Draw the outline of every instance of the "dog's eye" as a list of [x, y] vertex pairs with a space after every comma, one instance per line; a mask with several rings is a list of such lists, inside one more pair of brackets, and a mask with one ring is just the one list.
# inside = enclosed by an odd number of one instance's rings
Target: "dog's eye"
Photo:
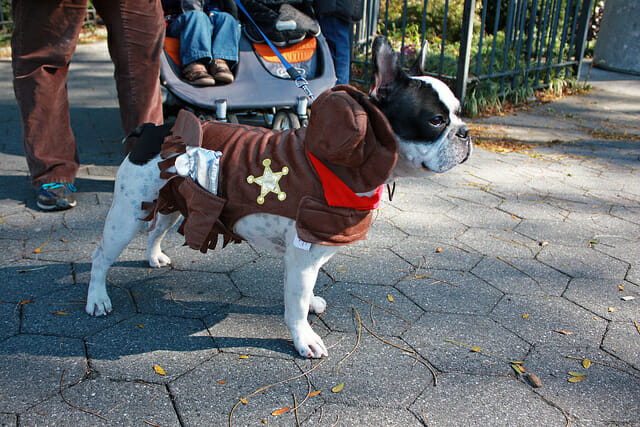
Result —
[[439, 115], [434, 117], [428, 122], [433, 126], [435, 127], [439, 127], [442, 126], [445, 122], [445, 120], [443, 116]]

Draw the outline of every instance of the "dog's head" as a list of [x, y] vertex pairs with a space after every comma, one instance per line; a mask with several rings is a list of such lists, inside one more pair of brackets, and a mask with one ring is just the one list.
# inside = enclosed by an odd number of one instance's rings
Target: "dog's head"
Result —
[[372, 47], [373, 71], [374, 78], [370, 92], [371, 99], [387, 117], [397, 137], [399, 144], [399, 158], [393, 176], [420, 176], [422, 171], [443, 172], [467, 160], [471, 152], [471, 142], [468, 128], [460, 118], [460, 103], [446, 84], [433, 77], [422, 76], [422, 66], [426, 53], [424, 48], [409, 74], [405, 73], [400, 66], [393, 48], [385, 37], [377, 36]]

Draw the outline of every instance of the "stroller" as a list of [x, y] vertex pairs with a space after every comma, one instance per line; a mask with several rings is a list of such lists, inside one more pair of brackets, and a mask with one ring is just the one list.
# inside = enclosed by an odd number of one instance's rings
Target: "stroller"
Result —
[[[252, 43], [243, 31], [239, 46], [239, 60], [235, 70], [235, 81], [229, 85], [205, 87], [196, 87], [181, 78], [181, 69], [179, 59], [179, 40], [167, 37], [161, 61], [160, 79], [162, 84], [168, 91], [164, 106], [165, 117], [172, 115], [182, 108], [187, 109], [203, 120], [214, 119], [238, 124], [238, 115], [245, 115], [250, 122], [261, 114], [264, 122], [256, 124], [279, 130], [298, 128], [307, 124], [309, 99], [288, 75], [285, 68], [266, 44]], [[302, 71], [312, 93], [318, 95], [335, 85], [336, 78], [329, 47], [321, 33], [316, 37], [307, 38], [296, 44], [279, 49], [282, 55], [295, 67]]]

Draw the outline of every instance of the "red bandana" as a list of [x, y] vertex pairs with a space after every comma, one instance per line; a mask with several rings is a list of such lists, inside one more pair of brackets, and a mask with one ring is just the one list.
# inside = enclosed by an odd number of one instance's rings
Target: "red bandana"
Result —
[[381, 185], [376, 189], [374, 194], [370, 197], [364, 196], [359, 196], [355, 193], [320, 161], [308, 151], [307, 152], [309, 157], [319, 177], [323, 187], [325, 197], [329, 206], [351, 208], [359, 210], [370, 210], [378, 208], [383, 191], [383, 186]]

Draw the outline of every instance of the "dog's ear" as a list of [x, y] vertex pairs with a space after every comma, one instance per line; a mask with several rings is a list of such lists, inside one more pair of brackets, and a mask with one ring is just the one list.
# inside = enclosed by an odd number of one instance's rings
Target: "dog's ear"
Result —
[[424, 71], [425, 71], [428, 52], [428, 42], [425, 40], [423, 43], [420, 53], [412, 66], [409, 71], [409, 76], [420, 76], [424, 75]]
[[402, 78], [404, 73], [399, 64], [396, 54], [388, 40], [383, 36], [377, 36], [374, 40], [372, 47], [372, 63], [373, 79], [369, 94], [372, 98], [377, 99], [384, 96], [387, 89], [395, 82]]

